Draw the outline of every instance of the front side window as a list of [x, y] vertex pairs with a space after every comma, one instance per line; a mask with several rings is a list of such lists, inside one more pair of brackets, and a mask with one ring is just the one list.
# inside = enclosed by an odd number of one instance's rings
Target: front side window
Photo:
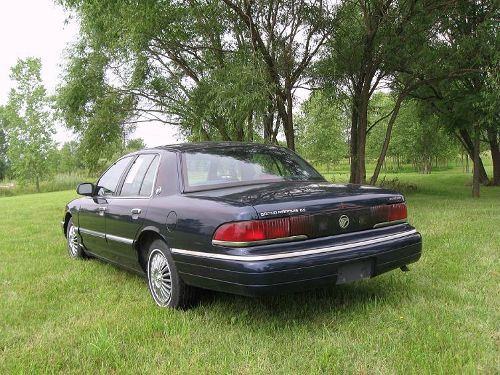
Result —
[[133, 158], [134, 157], [130, 156], [121, 159], [116, 162], [102, 175], [97, 184], [96, 192], [98, 196], [104, 196], [111, 195], [115, 194], [120, 178]]
[[123, 184], [120, 194], [120, 196], [138, 196], [142, 186], [143, 182], [152, 162], [156, 155], [154, 154], [145, 154], [137, 157], [128, 172]]
[[182, 157], [184, 184], [187, 191], [194, 191], [220, 187], [285, 181], [324, 181], [323, 177], [307, 163], [295, 154], [280, 148], [266, 148], [250, 147], [220, 147], [208, 150], [183, 152]]

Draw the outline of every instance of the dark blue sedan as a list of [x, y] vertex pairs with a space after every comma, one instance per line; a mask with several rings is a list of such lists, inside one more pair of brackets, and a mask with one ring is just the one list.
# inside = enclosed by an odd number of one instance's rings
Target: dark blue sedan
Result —
[[252, 296], [279, 293], [344, 283], [364, 278], [369, 278], [397, 268], [406, 269], [406, 265], [421, 258], [421, 235], [407, 223], [407, 210], [404, 197], [396, 192], [369, 186], [329, 183], [310, 165], [290, 150], [270, 145], [235, 143], [197, 143], [165, 146], [141, 151], [123, 156], [104, 172], [97, 182], [80, 184], [76, 190], [82, 197], [69, 203], [62, 222], [70, 257], [96, 257], [146, 276], [152, 297], [161, 307], [185, 307], [192, 303], [197, 291], [201, 288]]

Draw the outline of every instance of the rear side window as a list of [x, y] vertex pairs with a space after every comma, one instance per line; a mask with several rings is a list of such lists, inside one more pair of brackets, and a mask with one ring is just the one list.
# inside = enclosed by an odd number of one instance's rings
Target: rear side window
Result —
[[154, 160], [153, 160], [148, 169], [144, 178], [139, 194], [141, 196], [150, 196], [154, 187], [154, 184], [159, 162], [159, 157], [155, 156]]
[[129, 156], [119, 160], [115, 163], [102, 175], [97, 184], [97, 195], [102, 196], [112, 195], [115, 194], [120, 178], [131, 161], [133, 157]]
[[145, 154], [137, 157], [136, 159], [130, 168], [124, 181], [120, 194], [120, 196], [139, 196], [140, 192], [143, 182], [156, 155], [152, 154]]

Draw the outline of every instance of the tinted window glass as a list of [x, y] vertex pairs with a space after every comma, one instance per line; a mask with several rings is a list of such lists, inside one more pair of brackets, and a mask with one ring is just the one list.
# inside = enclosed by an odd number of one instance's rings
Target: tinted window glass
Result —
[[285, 180], [306, 181], [312, 180], [317, 181], [325, 181], [321, 175], [302, 159], [292, 152], [279, 148], [249, 147], [223, 147], [201, 152], [183, 152], [183, 164], [185, 184], [186, 188], [191, 191], [213, 187], [258, 183], [276, 182]]
[[155, 156], [154, 154], [139, 155], [132, 165], [128, 172], [123, 184], [121, 191], [120, 196], [138, 196], [143, 181], [147, 171], [151, 163]]
[[115, 193], [119, 180], [129, 163], [133, 157], [126, 157], [119, 160], [108, 169], [101, 177], [97, 184], [97, 195], [103, 196], [104, 195], [111, 195]]
[[140, 191], [139, 195], [142, 196], [150, 196], [152, 192], [157, 170], [158, 168], [159, 158], [160, 157], [156, 156], [150, 165], [146, 174], [143, 181]]

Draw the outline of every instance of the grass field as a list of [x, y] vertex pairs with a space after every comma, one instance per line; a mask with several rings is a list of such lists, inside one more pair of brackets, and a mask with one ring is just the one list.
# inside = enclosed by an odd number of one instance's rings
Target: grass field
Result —
[[418, 373], [492, 373], [500, 373], [500, 188], [483, 188], [480, 200], [470, 198], [469, 176], [451, 170], [430, 175], [398, 174], [400, 181], [416, 185], [417, 191], [407, 196], [410, 220], [424, 236], [424, 252], [421, 260], [412, 266], [409, 273], [394, 271], [373, 279], [311, 292], [257, 299], [215, 293], [204, 296], [199, 306], [189, 311], [161, 310], [154, 305], [141, 278], [95, 260], [73, 261], [68, 258], [59, 224], [65, 203], [76, 195], [71, 191], [0, 198], [0, 374], [35, 372], [93, 373], [263, 373], [344, 373], [367, 374]]

